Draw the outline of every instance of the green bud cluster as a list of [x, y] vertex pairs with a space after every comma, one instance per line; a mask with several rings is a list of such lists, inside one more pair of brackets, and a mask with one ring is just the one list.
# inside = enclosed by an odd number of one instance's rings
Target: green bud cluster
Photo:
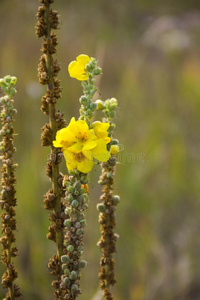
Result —
[[118, 103], [116, 99], [114, 98], [110, 98], [112, 99], [107, 99], [104, 104], [104, 108], [102, 110], [105, 115], [106, 119], [110, 122], [111, 122], [113, 118], [114, 118], [116, 113], [116, 109], [118, 105]]
[[[17, 78], [13, 76], [8, 75], [4, 77], [5, 78], [0, 79], [0, 86], [1, 88], [9, 98], [10, 99], [12, 98], [17, 91], [16, 91], [15, 87], [14, 87], [17, 82]], [[2, 105], [6, 99], [6, 97], [2, 97], [1, 101]]]
[[64, 221], [65, 230], [64, 231], [64, 244], [66, 248], [66, 253], [61, 258], [62, 268], [63, 272], [62, 279], [62, 283], [67, 290], [69, 295], [75, 299], [81, 292], [79, 287], [80, 275], [81, 269], [86, 266], [87, 262], [81, 259], [84, 250], [83, 241], [84, 228], [86, 224], [84, 210], [87, 206], [87, 202], [88, 196], [84, 187], [88, 182], [87, 174], [84, 174], [76, 170], [73, 170], [65, 181], [64, 183], [66, 191], [65, 192], [65, 198], [66, 206], [65, 213], [67, 217]]
[[91, 58], [91, 59], [87, 64], [85, 68], [88, 79], [87, 81], [82, 81], [83, 94], [80, 98], [79, 100], [81, 105], [80, 112], [80, 119], [85, 120], [88, 122], [93, 116], [94, 111], [97, 109], [97, 103], [92, 101], [92, 99], [97, 90], [97, 88], [95, 85], [95, 81], [94, 76], [99, 75], [102, 73], [102, 69], [98, 66], [97, 61], [95, 58]]
[[[114, 285], [116, 281], [114, 271], [114, 262], [113, 255], [116, 250], [116, 234], [114, 233], [115, 221], [115, 207], [120, 201], [120, 196], [112, 194], [114, 182], [116, 160], [115, 156], [114, 159], [101, 164], [102, 171], [99, 182], [102, 186], [102, 194], [100, 198], [101, 202], [97, 204], [97, 209], [99, 212], [99, 221], [100, 225], [101, 237], [97, 244], [101, 250], [100, 270], [99, 274], [100, 284], [105, 299], [113, 299], [110, 290], [110, 286]], [[108, 149], [112, 150], [111, 146], [118, 145], [119, 141], [113, 138], [113, 132], [116, 126], [113, 122], [113, 118], [115, 117], [118, 104], [117, 100], [114, 97], [103, 102], [102, 100], [96, 100], [97, 110], [101, 110], [104, 113], [103, 122], [110, 122], [109, 133], [109, 137], [111, 138], [111, 142], [107, 145]], [[111, 150], [111, 154], [114, 155]]]

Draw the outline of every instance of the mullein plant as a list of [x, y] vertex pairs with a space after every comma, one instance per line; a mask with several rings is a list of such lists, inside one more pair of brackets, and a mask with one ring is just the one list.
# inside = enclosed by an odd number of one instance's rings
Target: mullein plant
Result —
[[120, 197], [117, 195], [113, 195], [114, 180], [115, 172], [117, 161], [117, 155], [119, 151], [119, 141], [113, 138], [113, 132], [116, 126], [113, 122], [113, 118], [115, 117], [117, 105], [118, 105], [117, 101], [114, 97], [105, 101], [97, 100], [97, 109], [102, 111], [104, 115], [103, 122], [110, 123], [109, 132], [109, 136], [111, 140], [107, 148], [110, 150], [111, 155], [110, 159], [106, 162], [101, 163], [101, 174], [99, 182], [102, 186], [102, 194], [100, 198], [101, 202], [97, 206], [99, 213], [99, 219], [101, 235], [100, 239], [97, 244], [101, 248], [100, 270], [99, 275], [100, 283], [100, 287], [103, 291], [104, 299], [108, 300], [112, 300], [113, 297], [110, 291], [110, 287], [114, 285], [116, 281], [114, 271], [114, 262], [113, 255], [116, 251], [116, 241], [119, 237], [114, 231], [116, 224], [115, 217], [115, 213], [116, 205], [120, 202]]
[[60, 167], [59, 167], [62, 160], [62, 156], [59, 148], [54, 147], [53, 142], [56, 136], [56, 132], [65, 126], [65, 121], [63, 118], [63, 114], [56, 109], [56, 102], [61, 96], [61, 91], [60, 82], [57, 78], [57, 75], [60, 69], [58, 62], [52, 57], [56, 52], [56, 47], [58, 43], [56, 35], [52, 30], [58, 29], [59, 20], [57, 11], [51, 9], [51, 5], [55, 0], [40, 0], [41, 4], [38, 9], [37, 15], [38, 21], [36, 27], [36, 34], [39, 38], [43, 37], [44, 40], [41, 49], [42, 55], [38, 67], [39, 82], [47, 87], [46, 94], [42, 97], [41, 104], [41, 109], [45, 115], [48, 115], [49, 122], [44, 125], [42, 129], [42, 134], [41, 138], [43, 146], [49, 146], [51, 150], [46, 168], [46, 175], [50, 178], [52, 186], [50, 190], [44, 195], [44, 206], [47, 210], [51, 211], [50, 216], [50, 222], [49, 233], [47, 234], [47, 238], [55, 242], [57, 247], [57, 253], [49, 260], [48, 267], [49, 273], [57, 278], [51, 282], [55, 290], [54, 295], [56, 299], [65, 299], [66, 291], [61, 284], [61, 279], [63, 272], [61, 261], [61, 257], [65, 252], [65, 248], [63, 243], [64, 235], [64, 221], [66, 216], [64, 211], [65, 207], [63, 202], [64, 192], [62, 185], [63, 179], [63, 175], [59, 172]]
[[58, 131], [53, 145], [61, 149], [65, 158], [69, 175], [64, 177], [64, 185], [66, 190], [65, 195], [65, 201], [66, 207], [65, 212], [67, 216], [64, 222], [65, 230], [64, 242], [67, 251], [61, 258], [64, 274], [62, 277], [62, 286], [67, 289], [67, 293], [63, 299], [75, 300], [81, 292], [80, 285], [80, 281], [81, 269], [88, 263], [82, 257], [84, 246], [83, 242], [84, 228], [86, 224], [85, 211], [88, 206], [88, 174], [91, 170], [94, 164], [98, 162], [106, 162], [110, 157], [110, 153], [107, 148], [110, 139], [108, 130], [110, 123], [90, 122], [97, 107], [97, 103], [93, 102], [93, 97], [97, 89], [95, 85], [95, 81], [94, 76], [101, 74], [101, 68], [98, 67], [96, 59], [82, 54], [77, 57], [76, 61], [71, 62], [68, 68], [70, 76], [78, 80], [82, 81], [83, 94], [80, 98], [81, 107], [79, 120], [72, 119], [67, 127]]
[[17, 81], [16, 77], [11, 76], [7, 76], [0, 80], [0, 86], [6, 95], [0, 98], [1, 108], [1, 121], [2, 127], [0, 133], [2, 140], [0, 144], [1, 158], [0, 156], [3, 165], [1, 171], [2, 175], [1, 184], [1, 191], [0, 206], [3, 211], [1, 215], [2, 236], [0, 240], [3, 249], [1, 257], [3, 263], [6, 267], [6, 270], [2, 277], [2, 285], [7, 291], [6, 295], [4, 299], [9, 300], [13, 300], [19, 298], [21, 294], [19, 287], [14, 282], [18, 275], [17, 271], [13, 263], [13, 258], [17, 256], [18, 249], [15, 244], [16, 218], [15, 207], [17, 204], [15, 184], [16, 180], [15, 175], [15, 170], [18, 165], [14, 162], [13, 155], [16, 150], [14, 146], [14, 130], [13, 126], [14, 116], [17, 112], [14, 106], [14, 102], [13, 97], [16, 92], [15, 85]]

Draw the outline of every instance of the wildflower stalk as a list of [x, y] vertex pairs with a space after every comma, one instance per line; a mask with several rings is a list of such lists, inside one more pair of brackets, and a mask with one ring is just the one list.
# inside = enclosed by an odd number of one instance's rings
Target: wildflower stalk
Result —
[[[81, 259], [84, 249], [83, 236], [84, 238], [84, 228], [86, 224], [85, 211], [88, 206], [88, 188], [87, 183], [89, 182], [87, 173], [83, 173], [78, 170], [69, 171], [69, 176], [65, 178], [64, 184], [66, 188], [66, 195], [65, 199], [67, 208], [66, 208], [65, 212], [67, 216], [64, 223], [66, 229], [65, 230], [64, 242], [67, 250], [65, 255], [63, 255], [61, 259], [63, 264], [62, 267], [64, 271], [64, 275], [62, 278], [62, 283], [67, 289], [67, 293], [64, 299], [71, 300], [75, 300], [81, 292], [80, 285], [81, 270], [87, 263], [86, 261]], [[92, 100], [93, 97], [97, 89], [95, 83], [94, 75], [97, 75], [101, 73], [101, 69], [97, 65], [96, 59], [92, 58], [91, 59], [86, 66], [87, 81], [82, 82], [83, 94], [80, 98], [81, 107], [80, 110], [80, 120], [86, 121], [89, 127], [91, 126], [90, 121], [97, 106]]]
[[64, 299], [63, 296], [64, 292], [60, 285], [61, 281], [61, 277], [63, 272], [61, 268], [61, 255], [62, 257], [64, 247], [63, 242], [63, 229], [64, 227], [63, 222], [65, 217], [63, 200], [64, 192], [62, 186], [63, 176], [59, 170], [59, 165], [62, 159], [60, 149], [54, 148], [52, 142], [55, 138], [56, 132], [65, 126], [65, 121], [63, 118], [63, 114], [56, 110], [56, 102], [61, 96], [60, 82], [56, 77], [60, 69], [60, 68], [57, 62], [53, 57], [56, 52], [56, 47], [58, 43], [56, 35], [52, 31], [52, 29], [57, 29], [59, 24], [57, 11], [51, 9], [50, 5], [55, 1], [51, 0], [39, 0], [43, 4], [38, 9], [37, 15], [38, 21], [36, 27], [36, 34], [39, 38], [43, 36], [44, 40], [41, 51], [43, 52], [38, 67], [39, 82], [44, 85], [47, 85], [47, 90], [41, 101], [42, 103], [41, 108], [44, 114], [49, 115], [49, 122], [44, 125], [42, 129], [43, 132], [41, 137], [43, 146], [50, 146], [51, 150], [46, 168], [46, 174], [51, 178], [52, 187], [46, 194], [44, 198], [44, 205], [47, 210], [51, 210], [50, 218], [51, 224], [49, 228], [49, 232], [47, 238], [54, 241], [57, 247], [57, 254], [52, 257], [49, 261], [48, 267], [51, 275], [56, 276], [56, 280], [52, 281], [52, 285], [55, 289], [55, 299]]
[[18, 276], [17, 270], [14, 266], [12, 259], [17, 256], [18, 249], [15, 244], [15, 229], [16, 231], [15, 207], [17, 204], [15, 184], [16, 180], [15, 175], [15, 170], [18, 165], [14, 162], [13, 155], [16, 150], [14, 146], [14, 130], [12, 122], [14, 121], [14, 116], [17, 112], [13, 105], [14, 101], [12, 98], [16, 92], [14, 86], [17, 81], [16, 77], [7, 76], [0, 80], [0, 86], [6, 95], [0, 98], [0, 102], [2, 107], [1, 112], [1, 119], [2, 127], [0, 132], [2, 137], [2, 140], [0, 146], [1, 158], [3, 165], [1, 170], [2, 174], [1, 185], [1, 194], [0, 205], [3, 211], [1, 215], [2, 225], [2, 231], [3, 235], [0, 240], [3, 250], [1, 257], [3, 262], [6, 266], [6, 270], [2, 277], [2, 284], [4, 288], [8, 290], [5, 300], [13, 300], [18, 298], [22, 295], [18, 286], [13, 282]]
[[117, 105], [117, 100], [113, 98], [106, 100], [104, 104], [101, 100], [97, 100], [98, 105], [99, 109], [101, 109], [105, 115], [103, 122], [110, 122], [109, 135], [111, 138], [110, 149], [112, 156], [107, 162], [101, 163], [101, 174], [99, 182], [102, 186], [102, 194], [100, 198], [101, 202], [96, 206], [99, 212], [99, 221], [100, 225], [101, 237], [97, 244], [100, 247], [102, 255], [100, 261], [100, 270], [99, 275], [100, 283], [100, 287], [103, 291], [104, 299], [108, 300], [112, 300], [113, 297], [110, 291], [110, 286], [114, 285], [116, 281], [114, 271], [114, 262], [113, 255], [116, 251], [116, 242], [118, 235], [114, 233], [114, 229], [116, 224], [115, 219], [115, 213], [116, 205], [119, 203], [120, 199], [118, 195], [113, 195], [114, 179], [117, 160], [116, 159], [116, 155], [119, 151], [118, 140], [113, 139], [113, 132], [115, 128], [115, 124], [111, 122], [115, 114], [115, 109]]

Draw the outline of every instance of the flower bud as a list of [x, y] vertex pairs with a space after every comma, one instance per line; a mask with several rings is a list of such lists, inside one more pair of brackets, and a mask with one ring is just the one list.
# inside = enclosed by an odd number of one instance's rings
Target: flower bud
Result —
[[116, 98], [111, 98], [109, 102], [111, 109], [114, 109], [118, 104], [118, 102]]
[[85, 188], [81, 188], [80, 191], [81, 194], [83, 194], [87, 191], [86, 190]]
[[118, 145], [119, 144], [119, 140], [117, 139], [112, 139], [111, 141], [111, 145]]
[[87, 110], [87, 114], [90, 115], [92, 114], [92, 111], [89, 107]]
[[70, 283], [70, 281], [69, 277], [65, 277], [63, 281], [63, 283], [64, 283], [66, 287], [68, 287]]
[[98, 204], [97, 205], [97, 210], [100, 212], [105, 212], [105, 208], [104, 204], [100, 203]]
[[64, 219], [64, 226], [66, 227], [70, 227], [71, 226], [71, 222], [70, 219], [66, 219], [65, 221]]
[[109, 116], [110, 118], [114, 118], [115, 114], [114, 110], [113, 112], [112, 110], [110, 113], [109, 111]]
[[66, 207], [65, 212], [66, 216], [67, 215], [70, 213], [71, 209], [70, 207]]
[[84, 227], [86, 224], [86, 220], [84, 219], [80, 221], [81, 226]]
[[119, 153], [119, 146], [117, 145], [111, 145], [110, 152], [111, 154], [115, 155]]
[[96, 75], [100, 75], [102, 73], [102, 69], [99, 67], [98, 67], [94, 70], [93, 74]]
[[75, 190], [74, 193], [75, 196], [78, 196], [80, 194], [80, 190]]
[[67, 190], [69, 193], [73, 193], [74, 192], [74, 188], [71, 186], [70, 185], [67, 189]]
[[69, 194], [67, 197], [68, 201], [71, 202], [75, 199], [73, 197], [72, 194]]
[[73, 270], [70, 274], [70, 276], [69, 276], [71, 280], [74, 280], [78, 278], [76, 277], [78, 277], [76, 272], [74, 271]]
[[106, 175], [107, 178], [112, 178], [113, 174], [110, 172], [109, 171]]
[[69, 261], [70, 260], [68, 255], [62, 255], [61, 258], [61, 262], [64, 263], [68, 263]]
[[83, 260], [80, 260], [79, 265], [80, 268], [84, 268], [87, 264], [87, 261]]
[[97, 105], [97, 110], [102, 110], [104, 107], [104, 102], [101, 100], [96, 100], [96, 102], [95, 102]]
[[80, 189], [82, 184], [81, 183], [80, 181], [76, 181], [73, 186], [75, 190], [76, 189]]
[[71, 287], [71, 291], [72, 293], [76, 293], [78, 290], [78, 286], [75, 284], [74, 283]]
[[97, 109], [97, 104], [93, 102], [90, 104], [90, 108], [93, 112], [94, 111]]
[[82, 195], [84, 194], [80, 195], [77, 199], [79, 203], [83, 203], [84, 199], [84, 195]]
[[76, 234], [79, 235], [81, 235], [83, 233], [81, 228], [80, 228], [76, 230]]
[[114, 195], [112, 198], [114, 205], [117, 205], [120, 201], [120, 196], [118, 195]]
[[67, 268], [64, 269], [64, 274], [66, 275], [70, 275], [70, 270]]
[[73, 245], [69, 245], [67, 248], [68, 253], [69, 252], [73, 252], [74, 250], [74, 246]]
[[73, 200], [71, 204], [73, 208], [77, 208], [79, 204], [77, 200]]
[[77, 251], [83, 251], [84, 247], [81, 245], [80, 245], [77, 247]]
[[82, 105], [86, 105], [88, 101], [88, 98], [84, 95], [80, 97], [79, 101]]
[[87, 62], [85, 69], [87, 70], [85, 71], [91, 72], [93, 68], [92, 64], [91, 63], [90, 61], [88, 64]]

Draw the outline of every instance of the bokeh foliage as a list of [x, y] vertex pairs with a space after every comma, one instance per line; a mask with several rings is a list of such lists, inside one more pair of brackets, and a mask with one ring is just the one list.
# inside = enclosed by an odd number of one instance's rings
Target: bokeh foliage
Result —
[[[118, 283], [114, 288], [115, 300], [135, 300], [187, 300], [200, 298], [200, 241], [198, 235], [200, 229], [199, 212], [200, 161], [199, 157], [200, 149], [199, 133], [200, 119], [200, 1], [146, 1], [142, 0], [106, 1], [83, 1], [61, 0], [54, 4], [54, 8], [59, 10], [61, 17], [61, 25], [58, 34], [59, 41], [58, 60], [61, 64], [60, 78], [63, 86], [63, 96], [58, 105], [68, 121], [74, 116], [78, 116], [79, 103], [78, 99], [81, 94], [80, 84], [67, 75], [67, 64], [82, 52], [98, 58], [103, 71], [102, 80], [98, 82], [99, 90], [97, 97], [104, 99], [114, 96], [118, 99], [120, 108], [118, 114], [116, 136], [124, 146], [124, 150], [120, 153], [115, 192], [120, 194], [122, 199], [117, 211], [117, 232], [121, 235], [117, 245], [116, 268]], [[44, 170], [48, 153], [40, 144], [40, 129], [46, 120], [40, 110], [40, 99], [44, 92], [37, 82], [37, 65], [39, 58], [40, 41], [35, 37], [34, 30], [36, 19], [37, 1], [17, 0], [0, 0], [0, 78], [7, 74], [18, 76], [16, 103], [18, 111], [16, 119], [16, 145], [17, 149], [16, 160], [19, 164], [17, 171], [17, 186], [18, 206], [17, 210], [18, 228], [18, 245], [21, 253], [18, 260], [19, 282], [25, 299], [49, 300], [53, 298], [50, 286], [50, 279], [46, 271], [48, 259], [54, 251], [52, 243], [45, 239], [49, 222], [47, 214], [43, 208], [43, 195], [50, 186]], [[85, 259], [90, 262], [83, 272], [82, 285], [84, 293], [80, 296], [80, 300], [92, 299], [98, 287], [99, 250], [95, 244], [99, 237], [98, 213], [95, 207], [101, 190], [96, 184], [99, 174], [98, 165], [91, 175], [90, 201], [87, 231], [85, 239]], [[1, 290], [0, 298], [4, 297]]]

